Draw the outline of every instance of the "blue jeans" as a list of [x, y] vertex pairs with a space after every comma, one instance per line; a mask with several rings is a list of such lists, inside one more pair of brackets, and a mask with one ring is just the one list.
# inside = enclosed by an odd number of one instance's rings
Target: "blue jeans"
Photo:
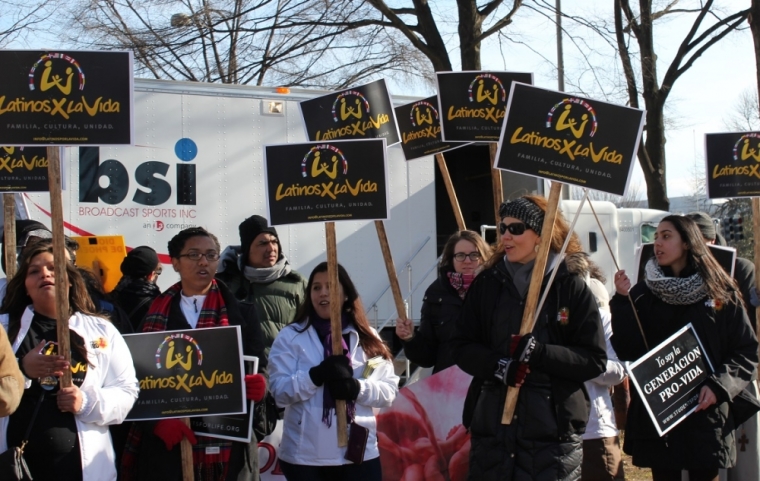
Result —
[[382, 475], [380, 457], [365, 461], [360, 464], [349, 464], [333, 466], [316, 466], [293, 464], [288, 463], [280, 459], [279, 461], [280, 467], [287, 481], [382, 481]]

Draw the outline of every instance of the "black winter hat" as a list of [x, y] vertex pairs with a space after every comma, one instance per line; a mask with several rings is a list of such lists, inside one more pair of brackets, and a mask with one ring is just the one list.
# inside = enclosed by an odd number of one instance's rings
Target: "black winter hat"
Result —
[[146, 246], [140, 246], [131, 250], [124, 259], [120, 265], [120, 269], [123, 274], [135, 278], [141, 278], [146, 276], [155, 271], [159, 264], [159, 260], [156, 251], [150, 247]]
[[716, 240], [717, 230], [716, 232], [715, 224], [710, 216], [705, 213], [701, 212], [693, 212], [686, 215], [686, 216], [694, 221], [697, 225], [704, 239], [709, 240]]
[[250, 246], [257, 236], [262, 233], [270, 233], [279, 239], [276, 229], [272, 226], [269, 226], [266, 218], [258, 215], [253, 215], [242, 222], [239, 226], [239, 232], [241, 244], [241, 252], [245, 258], [250, 250]]
[[512, 217], [520, 220], [536, 233], [540, 236], [543, 224], [545, 212], [537, 205], [524, 197], [521, 197], [501, 204], [499, 211], [499, 217], [502, 219], [506, 217]]

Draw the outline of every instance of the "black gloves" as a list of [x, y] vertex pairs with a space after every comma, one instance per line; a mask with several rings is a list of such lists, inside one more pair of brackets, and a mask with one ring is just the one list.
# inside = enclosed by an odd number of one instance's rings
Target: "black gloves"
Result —
[[356, 400], [360, 391], [360, 384], [358, 380], [353, 378], [348, 379], [344, 379], [330, 380], [326, 382], [326, 387], [334, 399], [352, 401]]
[[323, 360], [320, 364], [310, 369], [309, 374], [312, 381], [316, 386], [322, 386], [326, 381], [342, 379], [349, 379], [353, 378], [353, 372], [348, 359], [345, 355], [332, 355]]
[[530, 363], [531, 358], [536, 359], [541, 357], [544, 349], [544, 345], [538, 342], [531, 333], [521, 336], [513, 335], [511, 340], [510, 353], [513, 360], [526, 363]]
[[528, 373], [528, 366], [526, 363], [507, 358], [503, 358], [498, 361], [497, 368], [494, 374], [496, 378], [504, 384], [513, 387], [520, 385], [523, 383]]

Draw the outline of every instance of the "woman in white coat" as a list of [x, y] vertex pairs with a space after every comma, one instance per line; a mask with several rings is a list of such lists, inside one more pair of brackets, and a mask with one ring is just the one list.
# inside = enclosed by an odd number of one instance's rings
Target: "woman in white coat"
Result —
[[[131, 355], [121, 335], [109, 321], [95, 316], [95, 310], [80, 274], [70, 261], [66, 266], [70, 286], [69, 290], [71, 363], [56, 352], [57, 344], [54, 262], [51, 242], [36, 243], [23, 257], [18, 273], [10, 282], [0, 311], [9, 315], [9, 335], [21, 369], [26, 378], [26, 388], [17, 411], [8, 418], [0, 419], [0, 452], [11, 446], [20, 446], [33, 415], [37, 411], [24, 454], [34, 481], [61, 480], [115, 480], [117, 475], [113, 450], [108, 425], [121, 423], [135, 402], [139, 390]], [[59, 389], [56, 377], [61, 376], [66, 368], [71, 370], [73, 386]]]
[[[294, 322], [280, 332], [271, 349], [269, 360], [271, 390], [279, 406], [285, 408], [283, 435], [279, 452], [280, 466], [288, 481], [313, 480], [321, 479], [378, 481], [382, 479], [373, 408], [390, 407], [398, 391], [398, 377], [394, 372], [389, 349], [369, 325], [356, 289], [344, 268], [338, 265], [342, 318], [344, 355], [332, 356], [330, 328], [330, 293], [326, 263], [320, 263], [309, 276], [306, 299]], [[349, 449], [338, 447], [335, 400], [346, 400], [349, 429]], [[366, 449], [353, 452], [363, 428], [368, 430]]]

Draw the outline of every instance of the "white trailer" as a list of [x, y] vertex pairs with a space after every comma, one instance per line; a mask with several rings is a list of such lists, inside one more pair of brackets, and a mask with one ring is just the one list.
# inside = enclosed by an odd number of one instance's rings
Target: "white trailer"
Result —
[[[128, 248], [146, 244], [157, 250], [166, 266], [159, 282], [162, 290], [179, 280], [168, 263], [167, 242], [184, 227], [203, 226], [219, 237], [222, 246], [239, 244], [238, 224], [253, 213], [266, 216], [263, 146], [307, 141], [297, 102], [327, 93], [293, 88], [283, 95], [272, 88], [136, 79], [135, 84], [135, 146], [64, 148], [64, 219], [68, 235], [123, 235]], [[406, 162], [399, 147], [388, 148], [388, 163], [391, 218], [385, 224], [403, 295], [408, 298], [410, 313], [417, 318], [424, 289], [435, 278], [436, 242], [434, 167], [432, 157]], [[372, 319], [395, 319], [395, 310], [374, 223], [365, 221], [336, 222], [338, 257], [355, 282]], [[308, 276], [313, 267], [326, 259], [323, 223], [277, 226], [283, 250], [295, 269]], [[23, 195], [27, 215], [50, 226], [49, 195], [43, 194]], [[396, 104], [411, 102], [413, 98], [394, 98]]]

